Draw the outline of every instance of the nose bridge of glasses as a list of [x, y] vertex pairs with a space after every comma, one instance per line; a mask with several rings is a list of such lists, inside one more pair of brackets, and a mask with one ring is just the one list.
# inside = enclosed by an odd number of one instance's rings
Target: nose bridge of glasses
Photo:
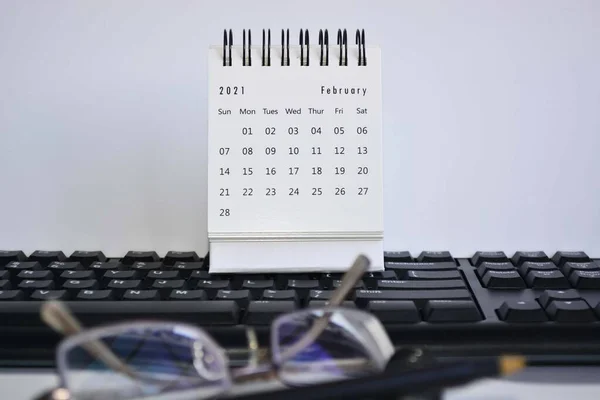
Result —
[[340, 305], [345, 299], [347, 295], [357, 282], [369, 268], [370, 262], [369, 258], [364, 255], [360, 254], [356, 258], [352, 265], [346, 272], [342, 278], [341, 283], [334, 292], [325, 308], [326, 312], [312, 324], [312, 325], [299, 340], [279, 354], [277, 362], [280, 363], [292, 358], [314, 342], [322, 332], [326, 329], [333, 314], [332, 309]]

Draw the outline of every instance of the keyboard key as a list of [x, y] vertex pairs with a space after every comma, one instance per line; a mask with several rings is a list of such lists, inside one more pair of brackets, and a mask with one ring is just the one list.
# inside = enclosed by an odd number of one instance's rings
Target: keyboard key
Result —
[[140, 275], [139, 271], [127, 271], [113, 270], [109, 270], [104, 273], [103, 280], [104, 285], [113, 280], [132, 280], [139, 279]]
[[62, 284], [62, 288], [71, 291], [78, 292], [79, 290], [90, 289], [88, 290], [98, 289], [99, 287], [98, 281], [94, 279], [89, 279], [87, 280], [67, 280]]
[[295, 290], [290, 289], [286, 290], [274, 290], [268, 289], [263, 292], [261, 300], [269, 300], [280, 301], [287, 300], [292, 301], [298, 304], [298, 296]]
[[510, 300], [503, 302], [497, 311], [499, 319], [507, 322], [526, 323], [544, 322], [548, 321], [548, 317], [537, 301], [531, 301]]
[[54, 300], [64, 300], [68, 299], [68, 295], [66, 290], [34, 290], [30, 297], [31, 300], [41, 301]]
[[228, 300], [235, 301], [241, 309], [246, 309], [251, 299], [251, 295], [249, 290], [246, 289], [242, 290], [219, 290], [216, 295], [215, 300]]
[[156, 262], [160, 261], [160, 257], [158, 255], [155, 251], [129, 251], [122, 260], [123, 264], [131, 265], [135, 262]]
[[208, 271], [201, 271], [204, 265], [200, 262], [176, 262], [172, 268], [176, 270], [180, 273], [181, 277], [185, 279], [188, 279], [192, 273], [197, 272], [203, 272], [207, 274], [207, 277], [197, 278], [195, 279], [209, 279]]
[[36, 290], [51, 290], [55, 288], [54, 282], [51, 280], [23, 280], [18, 284], [18, 288], [28, 293], [30, 293]]
[[396, 271], [397, 276], [400, 271], [418, 270], [429, 271], [452, 270], [457, 270], [457, 265], [453, 262], [439, 262], [435, 263], [431, 262], [416, 262], [412, 263], [396, 262], [389, 262], [385, 264], [385, 269], [389, 271]]
[[244, 280], [241, 289], [246, 289], [250, 290], [252, 296], [256, 299], [260, 299], [262, 294], [265, 289], [274, 289], [274, 280]]
[[1, 267], [13, 261], [25, 261], [27, 258], [23, 251], [16, 251], [0, 250], [0, 267]]
[[275, 288], [280, 289], [287, 289], [287, 285], [289, 281], [294, 280], [313, 280], [309, 274], [296, 274], [280, 273], [272, 276], [275, 282]]
[[518, 251], [512, 256], [512, 261], [514, 265], [519, 266], [523, 263], [527, 261], [538, 262], [545, 262], [550, 261], [547, 255], [542, 251]]
[[355, 294], [355, 301], [359, 307], [365, 308], [368, 301], [375, 300], [406, 300], [418, 302], [423, 302], [429, 300], [435, 300], [439, 299], [448, 300], [457, 300], [472, 299], [469, 291], [465, 289], [453, 289], [451, 290], [417, 290], [413, 291], [405, 290], [357, 290]]
[[334, 291], [332, 290], [310, 290], [309, 293], [308, 297], [308, 301], [315, 300], [325, 300], [325, 301], [329, 300]]
[[89, 267], [95, 274], [98, 279], [104, 277], [107, 271], [119, 271], [122, 267], [122, 263], [115, 261], [110, 261], [108, 262], [98, 262], [92, 263]]
[[8, 280], [0, 280], [0, 290], [4, 291], [5, 290], [10, 290], [12, 287], [12, 285], [10, 281]]
[[205, 290], [210, 299], [214, 298], [219, 290], [231, 290], [231, 285], [229, 280], [199, 280], [194, 288]]
[[[241, 289], [244, 282], [248, 280], [251, 281], [264, 281], [270, 279], [266, 275], [262, 274], [234, 274], [229, 276], [231, 280], [232, 287], [236, 289]], [[273, 286], [275, 282], [273, 279]]]
[[19, 290], [0, 290], [0, 301], [13, 301], [22, 300], [24, 299], [24, 295], [23, 291]]
[[423, 290], [446, 289], [455, 289], [466, 288], [465, 282], [461, 279], [457, 279], [453, 280], [430, 280], [426, 281], [408, 280], [386, 280], [377, 282], [377, 289], [382, 290]]
[[482, 279], [485, 274], [489, 271], [516, 271], [516, 270], [512, 263], [508, 262], [501, 263], [483, 262], [477, 269], [477, 275]]
[[600, 270], [596, 271], [592, 271], [575, 270], [569, 277], [570, 283], [575, 287], [579, 289], [600, 289]]
[[123, 296], [123, 300], [142, 301], [146, 301], [159, 300], [160, 298], [159, 294], [157, 290], [126, 290]]
[[137, 289], [141, 287], [141, 282], [142, 281], [133, 279], [134, 280], [113, 279], [108, 283], [107, 287], [110, 289]]
[[420, 322], [421, 318], [418, 310], [414, 302], [410, 301], [376, 300], [367, 302], [366, 309], [378, 318], [383, 324], [392, 323], [413, 323]]
[[406, 262], [406, 263], [414, 261], [409, 251], [385, 251], [384, 254], [384, 262]]
[[17, 277], [21, 279], [32, 280], [51, 280], [53, 279], [53, 275], [51, 271], [47, 270], [22, 270], [18, 273]]
[[455, 262], [449, 251], [423, 251], [417, 258], [417, 262]]
[[193, 251], [188, 251], [184, 252], [180, 251], [170, 251], [165, 255], [164, 262], [165, 265], [174, 265], [178, 262], [196, 262], [201, 261], [200, 257]]
[[552, 271], [557, 269], [556, 265], [552, 262], [533, 262], [527, 261], [522, 264], [518, 267], [520, 272], [523, 276], [527, 276], [531, 270], [535, 270]]
[[[360, 281], [357, 281], [354, 286], [354, 289], [364, 289], [365, 287], [364, 282]], [[334, 280], [333, 283], [333, 289], [337, 289], [341, 284], [342, 281], [340, 280]]]
[[41, 265], [46, 266], [53, 262], [66, 261], [67, 257], [65, 255], [62, 251], [45, 251], [37, 250], [32, 253], [28, 258], [29, 261], [38, 261]]
[[189, 278], [191, 281], [208, 280], [220, 280], [218, 277], [214, 276], [207, 271], [205, 270], [195, 270], [190, 274]]
[[425, 305], [423, 312], [424, 320], [431, 322], [472, 322], [481, 320], [481, 316], [477, 307], [473, 301], [459, 300], [430, 300]]
[[11, 278], [11, 275], [9, 271], [4, 270], [0, 270], [0, 280], [7, 280]]
[[88, 270], [65, 270], [67, 271], [63, 271], [60, 275], [60, 279], [65, 280], [86, 280], [95, 279], [95, 276], [94, 271]]
[[81, 270], [83, 269], [82, 265], [78, 262], [70, 262], [54, 261], [56, 262], [52, 262], [46, 267], [49, 269], [57, 271], [74, 270]]
[[407, 271], [406, 278], [411, 280], [442, 279], [463, 279], [459, 271], [418, 271], [410, 270], [412, 271]]
[[20, 271], [23, 270], [41, 270], [42, 268], [41, 264], [39, 262], [31, 261], [24, 262], [20, 261], [12, 261], [5, 265], [5, 268], [8, 270]]
[[102, 251], [74, 251], [69, 258], [69, 261], [73, 261], [78, 262], [85, 266], [89, 266], [95, 262], [102, 262], [106, 261], [106, 257]]
[[326, 289], [332, 289], [333, 287], [333, 281], [342, 279], [343, 275], [343, 273], [326, 273], [321, 275], [320, 280], [319, 278], [321, 288]]
[[155, 280], [152, 284], [151, 288], [158, 290], [162, 297], [163, 298], [167, 298], [173, 290], [177, 289], [182, 290], [187, 288], [185, 280], [179, 279], [174, 280]]
[[204, 290], [195, 289], [197, 290], [173, 290], [169, 296], [169, 300], [208, 300], [208, 296]]
[[557, 251], [552, 258], [553, 262], [561, 268], [566, 262], [574, 262], [581, 263], [590, 262], [590, 258], [585, 252], [581, 251]]
[[471, 259], [471, 263], [475, 266], [480, 266], [483, 262], [496, 263], [504, 263], [509, 261], [507, 255], [502, 251], [477, 251]]
[[[307, 307], [312, 308], [323, 308], [327, 306], [329, 301], [325, 300], [316, 300], [314, 299], [309, 301], [306, 305]], [[343, 301], [340, 307], [343, 307], [356, 309], [356, 305], [353, 301], [345, 300], [347, 301]]]
[[573, 272], [578, 270], [585, 271], [595, 271], [600, 270], [600, 265], [595, 262], [585, 262], [581, 263], [575, 262], [567, 262], [563, 265], [562, 269], [566, 277], [570, 277]]
[[562, 289], [570, 288], [569, 282], [559, 270], [549, 271], [538, 271], [534, 270], [529, 272], [526, 277], [526, 281], [529, 287], [536, 288], [553, 289], [551, 288]]
[[481, 264], [477, 269], [477, 276], [483, 280], [484, 275], [489, 271], [506, 271], [517, 272], [514, 265], [510, 262], [502, 263], [492, 263], [486, 261]]
[[282, 281], [280, 282], [285, 284], [285, 283], [290, 280], [318, 280], [313, 278], [316, 275], [312, 274], [307, 274], [287, 273], [286, 273], [275, 274], [274, 279]]
[[554, 321], [561, 322], [576, 323], [597, 321], [593, 311], [585, 301], [581, 300], [575, 300], [573, 301], [554, 301], [550, 303], [546, 309], [547, 312]]
[[510, 270], [515, 270], [515, 266], [509, 261], [505, 262], [490, 262], [486, 261], [482, 263], [481, 263], [479, 267], [476, 269], [479, 271], [487, 272], [489, 270], [503, 271]]
[[119, 299], [122, 297], [126, 290], [139, 290], [141, 287], [141, 280], [127, 280], [113, 279], [106, 285], [106, 289], [111, 289], [115, 295], [115, 297]]
[[80, 290], [75, 299], [79, 300], [98, 301], [103, 301], [114, 300], [113, 291], [111, 290]]
[[302, 300], [306, 299], [310, 290], [314, 290], [319, 289], [320, 282], [318, 280], [298, 279], [291, 279], [287, 281], [286, 289], [291, 289], [295, 290], [299, 298]]
[[183, 276], [180, 276], [180, 271], [176, 270], [171, 270], [167, 271], [163, 270], [151, 270], [153, 271], [149, 271], [146, 277], [150, 280], [160, 279], [161, 280], [174, 280], [183, 278]]
[[243, 323], [250, 325], [268, 325], [279, 315], [291, 312], [296, 310], [296, 304], [292, 301], [270, 301], [261, 300], [257, 301], [251, 301], [243, 319]]
[[134, 270], [145, 271], [158, 270], [162, 268], [163, 264], [160, 262], [134, 262], [129, 268], [133, 269]]
[[377, 286], [377, 282], [383, 280], [395, 280], [397, 277], [395, 272], [391, 270], [380, 271], [368, 272], [363, 275], [363, 281], [366, 287], [370, 289], [375, 289]]
[[542, 307], [547, 308], [551, 302], [557, 300], [562, 301], [566, 301], [579, 300], [581, 297], [577, 291], [573, 289], [566, 290], [547, 290], [542, 293], [538, 300]]

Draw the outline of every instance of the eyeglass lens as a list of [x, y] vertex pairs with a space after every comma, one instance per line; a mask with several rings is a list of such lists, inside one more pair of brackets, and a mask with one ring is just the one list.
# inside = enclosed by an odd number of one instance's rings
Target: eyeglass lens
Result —
[[174, 392], [183, 398], [186, 391], [191, 391], [200, 398], [210, 397], [225, 390], [228, 385], [228, 371], [213, 345], [205, 343], [199, 338], [186, 332], [180, 332], [170, 329], [132, 329], [92, 338], [101, 342], [106, 346], [133, 372], [133, 376], [111, 369], [100, 360], [92, 355], [88, 349], [91, 342], [84, 342], [68, 350], [64, 356], [66, 363], [65, 380], [70, 391], [76, 399], [129, 399], [141, 396], [151, 396]]

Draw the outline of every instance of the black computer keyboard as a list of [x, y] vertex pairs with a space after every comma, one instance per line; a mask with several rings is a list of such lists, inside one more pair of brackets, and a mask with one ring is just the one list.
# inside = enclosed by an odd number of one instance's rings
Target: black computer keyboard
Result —
[[[259, 336], [267, 344], [269, 323], [279, 314], [302, 308], [323, 305], [339, 283], [340, 273], [260, 274], [209, 274], [209, 256], [201, 257], [194, 252], [169, 252], [163, 257], [152, 251], [130, 251], [123, 257], [111, 258], [98, 251], [77, 251], [68, 256], [60, 251], [36, 251], [28, 255], [20, 251], [0, 251], [0, 360], [4, 363], [51, 363], [59, 337], [43, 325], [39, 317], [39, 306], [44, 299], [63, 299], [86, 325], [91, 326], [132, 319], [171, 319], [196, 324], [205, 328], [225, 347], [245, 347], [245, 325], [255, 326]], [[381, 320], [395, 345], [419, 345], [443, 352], [468, 352], [481, 353], [512, 350], [533, 353], [562, 352], [587, 354], [600, 351], [600, 260], [592, 259], [583, 252], [557, 252], [550, 256], [540, 251], [517, 252], [509, 258], [504, 252], [475, 252], [471, 258], [455, 258], [448, 252], [423, 252], [415, 257], [407, 252], [385, 252], [385, 271], [366, 273], [344, 305], [369, 311]]]

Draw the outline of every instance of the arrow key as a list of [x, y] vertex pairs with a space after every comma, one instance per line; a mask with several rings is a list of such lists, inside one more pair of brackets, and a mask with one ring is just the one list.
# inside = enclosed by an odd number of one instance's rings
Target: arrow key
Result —
[[548, 321], [547, 315], [541, 307], [539, 303], [535, 301], [516, 301], [512, 300], [510, 301], [506, 301], [496, 310], [498, 315], [501, 320], [506, 322], [527, 323], [543, 322]]
[[596, 318], [593, 311], [584, 300], [574, 300], [572, 301], [554, 301], [550, 303], [546, 310], [552, 319], [558, 322], [573, 323], [589, 322], [596, 321]]
[[581, 300], [581, 297], [577, 291], [573, 289], [567, 290], [546, 290], [538, 299], [540, 304], [545, 308], [549, 306], [551, 302], [556, 300], [563, 301]]

